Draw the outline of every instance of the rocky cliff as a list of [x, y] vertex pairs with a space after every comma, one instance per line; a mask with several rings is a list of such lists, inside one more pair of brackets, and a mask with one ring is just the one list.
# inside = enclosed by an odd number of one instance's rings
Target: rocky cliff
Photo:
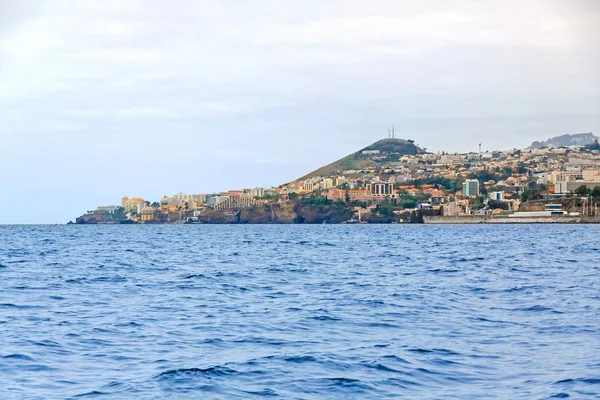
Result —
[[345, 222], [352, 218], [353, 212], [351, 208], [334, 205], [303, 205], [300, 200], [264, 205], [256, 206], [235, 211], [220, 211], [208, 210], [198, 217], [198, 223], [205, 224], [314, 224], [328, 223], [333, 224]]

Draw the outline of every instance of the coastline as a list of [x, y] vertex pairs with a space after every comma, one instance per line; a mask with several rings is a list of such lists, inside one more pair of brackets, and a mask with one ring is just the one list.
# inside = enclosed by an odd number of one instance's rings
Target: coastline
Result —
[[600, 224], [600, 219], [597, 217], [575, 216], [549, 217], [530, 217], [512, 218], [504, 216], [502, 217], [480, 216], [427, 216], [423, 218], [423, 224]]

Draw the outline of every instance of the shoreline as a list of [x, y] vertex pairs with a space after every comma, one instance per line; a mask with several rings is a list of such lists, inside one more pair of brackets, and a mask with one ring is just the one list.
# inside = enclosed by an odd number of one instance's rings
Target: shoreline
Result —
[[427, 216], [423, 217], [423, 224], [511, 224], [600, 224], [600, 219], [597, 217], [575, 216], [545, 217], [520, 217], [516, 218], [504, 217], [476, 216]]

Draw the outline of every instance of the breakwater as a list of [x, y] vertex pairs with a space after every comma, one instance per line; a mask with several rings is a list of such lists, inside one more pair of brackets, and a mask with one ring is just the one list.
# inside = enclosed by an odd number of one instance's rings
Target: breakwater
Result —
[[513, 218], [506, 216], [431, 216], [422, 218], [425, 224], [548, 224], [555, 223], [562, 224], [585, 223], [600, 223], [600, 219], [596, 217], [580, 216], [539, 217], [525, 217]]

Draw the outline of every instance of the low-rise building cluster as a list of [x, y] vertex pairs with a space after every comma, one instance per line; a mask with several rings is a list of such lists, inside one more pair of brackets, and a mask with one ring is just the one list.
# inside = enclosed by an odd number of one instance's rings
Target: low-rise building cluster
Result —
[[145, 222], [196, 218], [207, 210], [228, 211], [291, 200], [318, 197], [333, 202], [341, 202], [359, 209], [371, 209], [379, 207], [383, 203], [392, 205], [396, 210], [439, 209], [442, 215], [483, 215], [489, 213], [506, 213], [518, 210], [520, 202], [542, 198], [556, 198], [580, 194], [582, 186], [589, 190], [600, 187], [600, 152], [581, 146], [565, 147], [454, 154], [387, 154], [383, 151], [369, 150], [356, 153], [372, 161], [369, 167], [338, 170], [323, 176], [316, 175], [272, 188], [252, 188], [215, 193], [186, 194], [182, 193], [162, 197], [158, 202], [151, 202], [139, 197], [122, 197], [120, 206], [103, 206], [88, 213], [122, 214], [132, 221]]

